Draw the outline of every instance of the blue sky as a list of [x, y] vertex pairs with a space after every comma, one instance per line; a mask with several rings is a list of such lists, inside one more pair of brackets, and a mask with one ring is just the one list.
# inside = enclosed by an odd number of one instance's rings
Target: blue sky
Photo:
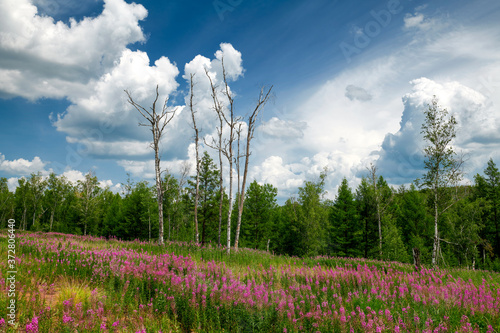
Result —
[[273, 85], [274, 97], [264, 110], [253, 142], [250, 178], [278, 186], [281, 200], [297, 193], [304, 180], [315, 180], [324, 167], [328, 167], [327, 196], [333, 199], [342, 178], [346, 176], [354, 188], [371, 162], [377, 165], [380, 173], [394, 185], [409, 183], [423, 173], [422, 139], [419, 131], [425, 106], [433, 95], [458, 118], [459, 128], [455, 149], [467, 154], [467, 181], [483, 170], [489, 158], [500, 164], [500, 3], [494, 0], [429, 2], [412, 0], [366, 1], [258, 1], [230, 0], [189, 2], [185, 1], [63, 0], [0, 0], [0, 177], [7, 177], [13, 190], [19, 178], [39, 171], [46, 175], [53, 171], [75, 182], [92, 169], [104, 185], [117, 192], [129, 172], [135, 180], [153, 180], [153, 152], [148, 146], [150, 132], [137, 126], [140, 117], [126, 102], [125, 88], [144, 106], [150, 106], [155, 85], [178, 111], [162, 144], [162, 167], [177, 175], [185, 163], [193, 165], [192, 133], [185, 101], [188, 91], [186, 79], [189, 73], [196, 73], [195, 95], [203, 135], [209, 139], [215, 132], [216, 119], [211, 109], [205, 69], [220, 79], [220, 60], [223, 56], [232, 80], [229, 85], [236, 96], [236, 112], [244, 117], [255, 101], [261, 86]]

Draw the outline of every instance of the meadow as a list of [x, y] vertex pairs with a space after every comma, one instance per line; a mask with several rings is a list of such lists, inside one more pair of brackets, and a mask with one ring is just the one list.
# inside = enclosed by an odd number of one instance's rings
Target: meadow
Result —
[[[276, 256], [266, 252], [244, 249], [227, 257], [223, 248], [178, 242], [168, 242], [162, 247], [152, 243], [50, 233], [16, 232], [16, 321], [14, 326], [10, 325], [5, 313], [10, 300], [6, 291], [0, 294], [0, 332], [275, 332], [500, 332], [500, 273], [459, 269], [430, 269], [424, 267], [417, 273], [412, 265], [371, 260], [330, 257], [303, 258]], [[7, 291], [7, 232], [0, 233], [0, 285]]]

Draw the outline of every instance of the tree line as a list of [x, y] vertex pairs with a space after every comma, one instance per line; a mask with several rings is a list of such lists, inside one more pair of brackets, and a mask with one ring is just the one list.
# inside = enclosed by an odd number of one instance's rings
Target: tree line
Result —
[[[355, 189], [349, 187], [347, 179], [343, 179], [334, 200], [325, 199], [325, 172], [315, 181], [307, 181], [299, 188], [297, 197], [290, 197], [282, 206], [277, 203], [277, 189], [269, 184], [260, 184], [254, 180], [248, 187], [241, 220], [240, 246], [271, 251], [275, 253], [297, 256], [311, 256], [322, 255], [371, 258], [413, 263], [413, 249], [419, 249], [423, 263], [432, 264], [434, 238], [434, 193], [430, 188], [421, 189], [414, 184], [392, 189], [383, 177], [375, 174], [371, 168]], [[14, 218], [18, 228], [23, 230], [83, 234], [131, 240], [135, 239], [157, 241], [159, 228], [156, 186], [144, 181], [133, 183], [130, 179], [124, 184], [122, 193], [113, 193], [107, 188], [102, 189], [96, 176], [91, 172], [74, 185], [64, 177], [53, 174], [43, 178], [40, 173], [19, 179], [19, 185], [13, 193], [8, 190], [6, 178], [0, 178], [0, 215], [4, 225], [9, 218]], [[435, 259], [440, 266], [456, 266], [500, 270], [500, 173], [495, 163], [490, 158], [483, 175], [477, 174], [472, 185], [446, 189], [449, 195], [459, 194], [460, 199], [438, 218], [440, 245]], [[195, 241], [194, 208], [197, 177], [175, 177], [167, 173], [162, 179], [165, 234], [166, 241]], [[220, 245], [227, 235], [227, 226], [221, 225], [222, 238], [218, 236], [220, 195], [219, 186], [219, 169], [206, 151], [200, 162], [198, 213], [200, 244]], [[223, 213], [227, 214], [229, 207], [228, 195], [223, 193]], [[236, 226], [238, 219], [236, 212], [232, 217], [232, 226]], [[235, 236], [231, 235], [233, 245]]]

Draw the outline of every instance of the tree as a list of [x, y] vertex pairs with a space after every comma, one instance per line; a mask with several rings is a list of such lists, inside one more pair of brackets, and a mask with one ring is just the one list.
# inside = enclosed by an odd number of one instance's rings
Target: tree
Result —
[[199, 192], [199, 188], [200, 176], [199, 178], [200, 170], [199, 147], [199, 131], [196, 124], [194, 105], [193, 102], [194, 94], [193, 90], [194, 84], [193, 80], [194, 74], [190, 74], [190, 100], [189, 105], [192, 117], [193, 127], [195, 134], [195, 155], [196, 163], [196, 181], [194, 211], [195, 232], [196, 238], [196, 243], [199, 243], [198, 218], [198, 206]]
[[[122, 225], [124, 221], [122, 214], [123, 200], [119, 193], [114, 194], [108, 189], [106, 189], [100, 193], [99, 204], [99, 211], [100, 215], [99, 220], [99, 236], [103, 236], [108, 238], [111, 236], [117, 236], [118, 232], [118, 227]], [[126, 195], [129, 196], [132, 192], [132, 188], [130, 188], [130, 192]]]
[[384, 180], [381, 175], [379, 179], [377, 184], [377, 174], [376, 176], [377, 168], [371, 163], [369, 170], [373, 188], [374, 190], [374, 195], [378, 225], [379, 243], [379, 259], [382, 259], [383, 255], [382, 226], [383, 215], [388, 205], [392, 198], [392, 191]]
[[453, 265], [465, 266], [474, 269], [476, 264], [476, 260], [479, 253], [478, 246], [481, 242], [479, 235], [480, 229], [482, 228], [481, 221], [481, 210], [479, 206], [479, 201], [471, 201], [469, 197], [457, 202], [443, 217], [446, 233], [445, 233], [447, 240], [444, 241], [451, 247], [448, 251], [448, 262]]
[[475, 177], [475, 192], [478, 197], [485, 200], [484, 214], [485, 224], [485, 231], [486, 235], [494, 245], [494, 251], [499, 258], [500, 256], [500, 173], [492, 159], [490, 159], [484, 172], [486, 178], [478, 174]]
[[[209, 233], [212, 229], [211, 227], [216, 215], [217, 199], [217, 192], [219, 173], [210, 155], [205, 151], [200, 163], [199, 183], [198, 184], [200, 197], [198, 202], [199, 206], [199, 213], [201, 220], [201, 243], [205, 245], [210, 237]], [[189, 183], [192, 187], [196, 186], [196, 182], [189, 181]]]
[[131, 240], [136, 239], [149, 239], [149, 226], [151, 214], [151, 203], [154, 202], [154, 193], [147, 181], [141, 181], [136, 183], [131, 192], [123, 201], [121, 214], [123, 218], [119, 226], [116, 231], [119, 238]]
[[432, 238], [432, 230], [431, 226], [432, 222], [431, 217], [427, 215], [426, 208], [427, 197], [425, 193], [418, 190], [416, 186], [412, 183], [409, 188], [401, 187], [398, 192], [398, 207], [396, 217], [396, 222], [398, 227], [401, 231], [403, 241], [411, 251], [416, 248], [424, 259], [430, 261], [431, 257], [431, 252], [429, 249], [430, 244], [428, 240]]
[[239, 195], [238, 206], [238, 216], [236, 233], [235, 244], [235, 250], [238, 251], [238, 246], [242, 215], [244, 206], [245, 196], [245, 188], [248, 170], [249, 163], [249, 159], [251, 154], [250, 147], [251, 141], [254, 137], [255, 125], [259, 113], [263, 108], [268, 100], [270, 96], [271, 91], [273, 87], [272, 86], [265, 92], [264, 88], [261, 89], [257, 103], [254, 109], [249, 116], [247, 125], [248, 125], [246, 140], [245, 156], [245, 160], [243, 176], [241, 187], [240, 189], [239, 184], [239, 140], [241, 128], [238, 132], [238, 154], [237, 158], [238, 172], [238, 191]]
[[435, 95], [425, 112], [425, 121], [422, 125], [422, 133], [428, 144], [424, 149], [426, 159], [425, 164], [427, 172], [424, 176], [421, 184], [432, 190], [433, 196], [434, 220], [434, 239], [432, 255], [432, 265], [437, 266], [439, 247], [440, 243], [438, 224], [440, 216], [458, 200], [452, 197], [450, 192], [449, 187], [458, 185], [463, 175], [462, 169], [463, 159], [456, 157], [456, 154], [451, 145], [452, 140], [456, 137], [456, 127], [457, 123], [454, 117], [448, 115], [448, 111], [438, 106], [438, 100]]
[[[234, 113], [234, 101], [233, 96], [229, 88], [226, 72], [224, 64], [224, 59], [221, 59], [222, 67], [224, 87], [221, 93], [226, 97], [228, 106], [224, 107], [218, 96], [217, 88], [206, 68], [205, 71], [210, 83], [214, 105], [214, 111], [216, 112], [220, 122], [220, 126], [217, 130], [219, 140], [217, 145], [211, 145], [206, 142], [205, 143], [212, 148], [218, 150], [219, 154], [219, 159], [221, 167], [220, 184], [221, 191], [219, 211], [222, 211], [223, 190], [222, 189], [222, 159], [221, 155], [224, 155], [228, 161], [229, 185], [229, 206], [227, 224], [227, 254], [230, 255], [231, 239], [231, 219], [233, 207], [232, 193], [233, 187], [233, 160], [234, 156], [233, 149], [235, 137], [235, 127], [238, 121]], [[222, 140], [223, 127], [224, 123], [229, 129], [228, 139]], [[221, 229], [219, 226], [219, 236]]]
[[2, 177], [0, 180], [0, 221], [6, 221], [13, 216], [14, 211], [13, 198], [13, 193], [10, 192], [8, 188], [8, 182], [6, 178]]
[[97, 199], [100, 190], [98, 186], [98, 179], [91, 170], [85, 176], [84, 180], [79, 180], [77, 184], [79, 200], [79, 209], [82, 215], [84, 230], [84, 235], [88, 235], [87, 234], [89, 223], [93, 221], [95, 216], [97, 204]]
[[242, 216], [244, 222], [241, 226], [241, 246], [263, 250], [267, 248], [267, 241], [271, 238], [272, 232], [272, 225], [273, 215], [277, 205], [276, 197], [278, 192], [276, 188], [270, 184], [259, 185], [255, 179], [249, 186], [247, 193], [246, 191], [245, 209]]
[[18, 185], [15, 191], [14, 198], [15, 196], [15, 206], [17, 211], [16, 214], [16, 219], [21, 221], [20, 225], [20, 229], [24, 230], [28, 230], [27, 225], [27, 214], [28, 206], [29, 190], [29, 186], [26, 177], [22, 177], [18, 179]]
[[[36, 218], [37, 214], [45, 189], [47, 185], [46, 181], [42, 177], [40, 172], [36, 173], [38, 174], [32, 173], [28, 181], [28, 185], [30, 192], [30, 199], [33, 206], [33, 212], [32, 227], [35, 228], [36, 226]], [[41, 216], [47, 210], [42, 207], [42, 211]]]
[[341, 256], [357, 257], [362, 255], [362, 252], [360, 248], [362, 237], [362, 229], [357, 212], [353, 194], [349, 186], [346, 178], [344, 177], [339, 188], [338, 193], [330, 213], [331, 232], [330, 233], [330, 246], [334, 254]]
[[281, 254], [285, 254], [295, 256], [299, 256], [304, 255], [303, 242], [299, 241], [302, 239], [302, 228], [299, 220], [301, 207], [298, 201], [293, 196], [292, 198], [287, 199], [284, 206], [277, 208], [277, 228], [278, 232], [272, 243], [277, 245], [276, 252]]
[[54, 221], [58, 208], [61, 204], [66, 198], [70, 190], [71, 186], [63, 175], [59, 177], [54, 173], [51, 173], [47, 181], [47, 189], [45, 193], [47, 204], [50, 210], [50, 221], [48, 230], [52, 231], [54, 225]]
[[375, 257], [372, 252], [377, 250], [377, 214], [374, 196], [374, 190], [370, 183], [369, 178], [363, 177], [356, 191], [356, 196], [355, 200], [360, 223], [362, 225], [363, 233], [362, 238], [363, 254], [364, 258]]
[[173, 118], [175, 114], [175, 110], [169, 110], [167, 105], [168, 101], [168, 96], [165, 100], [160, 112], [157, 112], [156, 104], [157, 104], [159, 97], [158, 84], [156, 87], [156, 96], [153, 102], [153, 104], [149, 111], [145, 108], [134, 101], [130, 93], [126, 89], [125, 92], [128, 97], [128, 102], [146, 119], [147, 123], [139, 123], [140, 126], [145, 126], [149, 127], [153, 135], [152, 147], [155, 153], [155, 173], [159, 219], [159, 244], [163, 246], [164, 240], [163, 206], [163, 193], [161, 176], [159, 144], [166, 126]]

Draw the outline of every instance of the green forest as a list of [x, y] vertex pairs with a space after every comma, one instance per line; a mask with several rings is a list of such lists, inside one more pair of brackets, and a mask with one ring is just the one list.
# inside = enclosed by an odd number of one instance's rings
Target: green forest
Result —
[[[326, 172], [315, 181], [306, 181], [295, 196], [290, 198], [282, 205], [277, 204], [277, 189], [269, 184], [260, 184], [254, 181], [249, 185], [245, 195], [240, 237], [240, 247], [253, 248], [293, 256], [327, 256], [360, 257], [412, 263], [414, 247], [420, 251], [422, 264], [431, 265], [434, 236], [434, 210], [432, 190], [414, 185], [391, 188], [380, 174], [374, 178], [368, 171], [357, 188], [350, 188], [346, 179], [342, 180], [334, 201], [325, 199], [324, 183]], [[158, 236], [158, 210], [154, 186], [144, 181], [133, 183], [129, 178], [122, 193], [113, 193], [108, 189], [101, 189], [97, 178], [90, 172], [74, 186], [64, 177], [53, 174], [46, 178], [37, 173], [21, 179], [14, 193], [8, 191], [6, 178], [0, 179], [0, 215], [4, 225], [10, 217], [15, 219], [17, 227], [22, 230], [82, 234], [127, 240], [155, 240]], [[493, 160], [489, 160], [483, 174], [477, 174], [472, 185], [445, 189], [446, 195], [454, 199], [451, 207], [439, 217], [439, 245], [437, 263], [440, 267], [458, 266], [473, 269], [486, 269], [500, 271], [500, 173]], [[167, 173], [163, 178], [164, 194], [165, 241], [194, 241], [194, 207], [195, 177], [180, 180]], [[206, 246], [216, 246], [226, 239], [226, 226], [222, 220], [219, 236], [219, 170], [207, 152], [201, 157], [198, 211], [200, 242]], [[224, 197], [223, 216], [227, 216], [228, 198]], [[237, 209], [235, 204], [232, 219], [236, 225]]]

